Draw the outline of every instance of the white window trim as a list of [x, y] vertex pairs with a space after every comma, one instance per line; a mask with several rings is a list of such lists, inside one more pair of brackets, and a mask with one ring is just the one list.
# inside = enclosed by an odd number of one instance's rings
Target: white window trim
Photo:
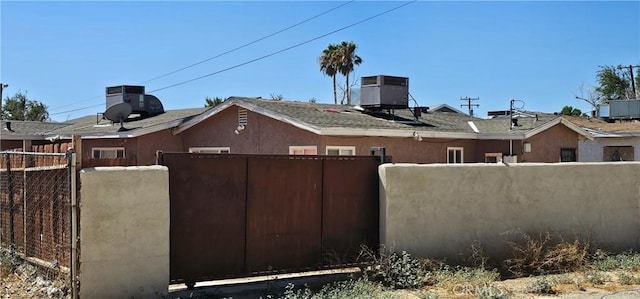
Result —
[[[463, 164], [464, 162], [464, 148], [462, 147], [447, 147], [447, 153], [446, 151], [447, 163], [449, 164]], [[459, 163], [457, 162], [453, 162], [449, 161], [449, 152], [452, 150], [458, 150], [462, 153], [461, 154], [460, 156], [461, 160]]]
[[221, 151], [226, 151], [226, 153], [231, 153], [230, 148], [231, 147], [190, 147], [189, 149], [189, 153], [203, 153], [203, 152], [208, 153], [212, 153], [219, 154], [223, 152]]
[[294, 155], [294, 151], [297, 150], [307, 150], [312, 149], [315, 151], [315, 155], [317, 155], [318, 151], [317, 150], [317, 146], [289, 146], [289, 155]]
[[[95, 157], [95, 153], [98, 152], [116, 151], [116, 152], [120, 150], [123, 152], [123, 157], [121, 158], [126, 158], [126, 152], [124, 147], [92, 147], [92, 153], [91, 157], [93, 158]], [[106, 159], [107, 158], [99, 157], [102, 159]], [[117, 157], [117, 152], [116, 155]]]
[[[328, 155], [329, 155], [329, 150], [337, 150], [340, 152], [343, 150], [351, 150], [352, 154], [350, 155], [354, 156], [356, 153], [356, 147], [354, 146], [326, 146], [325, 154]], [[341, 155], [343, 154], [338, 154]]]

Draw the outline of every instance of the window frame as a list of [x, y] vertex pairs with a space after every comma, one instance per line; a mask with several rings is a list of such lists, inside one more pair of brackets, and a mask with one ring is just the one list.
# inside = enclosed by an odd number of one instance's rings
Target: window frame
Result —
[[[91, 147], [92, 153], [91, 157], [94, 159], [122, 159], [126, 158], [126, 152], [125, 147]], [[115, 153], [115, 157], [103, 157], [103, 153], [105, 152], [109, 152], [110, 151], [114, 151]], [[122, 151], [122, 157], [118, 157], [118, 151]], [[96, 158], [96, 152], [98, 152], [100, 156]]]
[[[464, 164], [464, 147], [447, 147], [446, 160], [447, 158], [447, 164]], [[460, 151], [460, 161], [458, 162], [454, 162], [450, 161], [449, 156], [450, 151]]]
[[[215, 154], [231, 154], [230, 147], [189, 147], [189, 153], [194, 153]], [[227, 152], [222, 152], [222, 151], [226, 151]]]
[[[289, 155], [317, 155], [318, 151], [317, 150], [317, 146], [289, 146]], [[313, 149], [315, 153], [313, 154], [305, 154], [304, 151], [307, 150], [311, 150], [309, 149]], [[297, 154], [293, 153], [297, 150], [302, 150], [303, 152], [303, 154]]]
[[[356, 147], [354, 146], [326, 146], [325, 149], [325, 155], [329, 155], [329, 150], [338, 150], [338, 155], [336, 156], [355, 156], [356, 154]], [[342, 150], [350, 150], [351, 152], [351, 154], [347, 155], [346, 154], [342, 154]]]

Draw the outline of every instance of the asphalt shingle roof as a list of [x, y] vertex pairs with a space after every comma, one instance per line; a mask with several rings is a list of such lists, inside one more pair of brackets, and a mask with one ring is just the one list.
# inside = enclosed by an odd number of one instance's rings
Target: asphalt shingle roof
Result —
[[[267, 100], [256, 98], [232, 97], [226, 100], [239, 105], [245, 104], [291, 120], [318, 128], [369, 129], [396, 130], [426, 132], [430, 131], [439, 132], [476, 133], [469, 124], [471, 120], [481, 134], [521, 134], [554, 120], [559, 116], [543, 114], [536, 118], [518, 118], [518, 126], [510, 130], [510, 118], [482, 119], [459, 113], [451, 112], [443, 112], [423, 113], [416, 119], [410, 109], [396, 109], [391, 116], [386, 111], [376, 112], [365, 111], [359, 107], [301, 102]], [[25, 135], [92, 135], [97, 136], [117, 133], [120, 128], [120, 124], [101, 119], [96, 115], [89, 115], [62, 123], [44, 122], [26, 122], [16, 121], [12, 122], [13, 132], [2, 130], [0, 134]], [[206, 111], [211, 108], [196, 108], [192, 109], [169, 110], [162, 114], [147, 118], [138, 118], [131, 116], [123, 125], [129, 133], [172, 122], [180, 123], [188, 120]], [[2, 121], [2, 127], [5, 128], [5, 121]]]
[[320, 128], [341, 128], [372, 129], [427, 130], [444, 131], [473, 132], [465, 121], [478, 119], [463, 114], [443, 112], [424, 114], [416, 122], [410, 109], [401, 109], [393, 111], [393, 117], [383, 112], [373, 113], [363, 111], [350, 106], [296, 102], [264, 100], [252, 98], [235, 98], [238, 100], [287, 117], [294, 120]]
[[423, 113], [416, 121], [411, 110], [407, 109], [395, 110], [393, 116], [383, 113], [370, 113], [348, 106], [299, 102], [277, 101], [252, 98], [234, 98], [241, 102], [245, 102], [307, 124], [321, 128], [347, 128], [370, 129], [393, 129], [402, 130], [475, 133], [468, 122], [472, 121], [481, 133], [504, 134], [520, 134], [540, 126], [557, 118], [558, 116], [546, 114], [540, 115], [537, 120], [533, 118], [519, 118], [517, 127], [510, 128], [510, 118], [482, 119], [463, 114], [452, 112]]
[[[91, 134], [95, 135], [115, 133], [120, 129], [120, 124], [99, 118], [96, 114], [75, 119], [69, 120], [70, 125], [53, 130], [47, 133], [54, 135]], [[147, 118], [138, 118], [134, 116], [130, 116], [128, 120], [123, 123], [128, 132], [132, 132], [138, 129], [148, 128], [165, 123], [177, 120], [186, 120], [205, 111], [210, 108], [196, 108], [192, 109], [169, 110], [162, 114]]]
[[[27, 121], [17, 121], [11, 120], [7, 121], [3, 120], [0, 123], [0, 136], [5, 135], [41, 135], [60, 128], [65, 127], [71, 124], [66, 122], [62, 123], [49, 122]], [[7, 127], [7, 122], [11, 122], [11, 132]]]

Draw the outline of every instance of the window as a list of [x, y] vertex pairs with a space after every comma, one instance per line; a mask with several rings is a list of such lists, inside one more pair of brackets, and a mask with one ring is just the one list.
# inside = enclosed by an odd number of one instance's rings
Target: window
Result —
[[448, 147], [447, 150], [448, 154], [447, 159], [447, 163], [452, 164], [463, 163], [463, 148], [461, 147]]
[[561, 157], [560, 162], [573, 162], [577, 161], [576, 156], [576, 149], [574, 148], [562, 148], [561, 151]]
[[189, 150], [190, 153], [203, 153], [222, 154], [229, 154], [230, 152], [230, 147], [190, 147]]
[[603, 161], [634, 161], [634, 146], [605, 146], [603, 149]]
[[289, 149], [289, 154], [292, 155], [317, 155], [317, 146], [290, 146]]
[[124, 147], [99, 147], [95, 148], [92, 148], [92, 157], [96, 159], [120, 158], [125, 158], [125, 151]]
[[326, 149], [326, 155], [343, 156], [351, 156], [355, 155], [355, 146], [327, 146]]

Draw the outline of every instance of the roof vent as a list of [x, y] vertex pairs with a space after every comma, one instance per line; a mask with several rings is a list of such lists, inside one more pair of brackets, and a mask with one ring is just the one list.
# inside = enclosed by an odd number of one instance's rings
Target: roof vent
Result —
[[367, 108], [398, 109], [408, 108], [409, 91], [408, 88], [409, 78], [405, 77], [399, 77], [380, 75], [375, 76], [361, 77], [360, 102], [360, 106]]
[[[131, 109], [129, 113], [138, 114], [143, 118], [150, 117], [164, 113], [164, 109], [162, 104], [158, 98], [152, 95], [145, 94], [145, 86], [125, 85], [106, 87], [106, 111], [111, 111], [110, 108], [117, 105], [121, 107], [129, 105]], [[128, 109], [124, 108], [116, 108], [118, 117], [121, 117]], [[109, 119], [113, 121], [121, 121], [119, 120]], [[124, 118], [128, 117], [128, 113]], [[105, 118], [107, 114], [105, 111]], [[120, 105], [124, 103], [126, 105]]]

